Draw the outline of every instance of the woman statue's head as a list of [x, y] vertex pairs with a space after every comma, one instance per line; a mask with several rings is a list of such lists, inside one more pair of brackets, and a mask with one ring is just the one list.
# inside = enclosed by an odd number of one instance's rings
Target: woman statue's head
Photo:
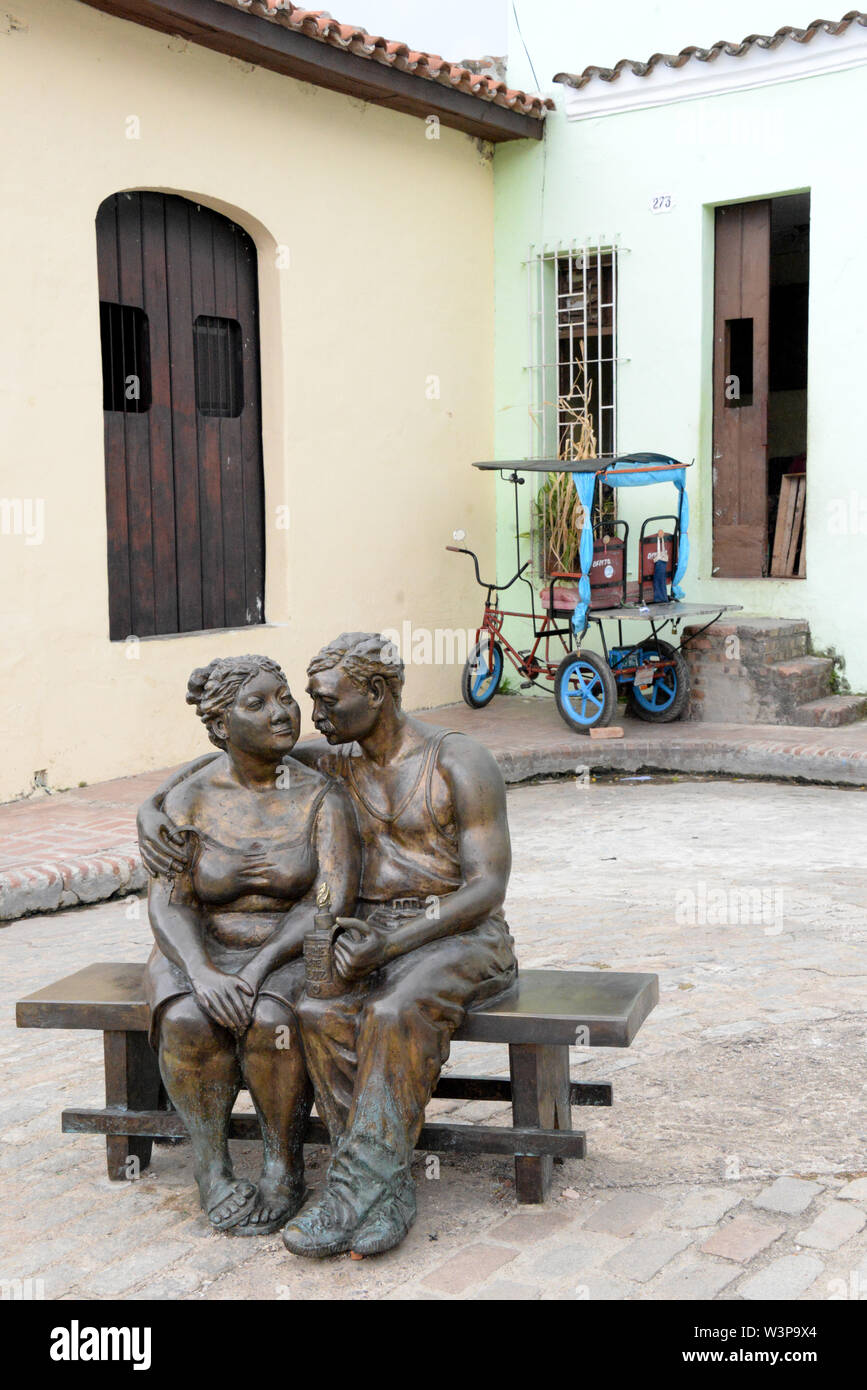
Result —
[[187, 703], [194, 705], [207, 730], [210, 740], [221, 749], [234, 748], [253, 755], [279, 761], [296, 744], [300, 730], [300, 710], [290, 691], [284, 674], [278, 663], [260, 654], [217, 659], [193, 671], [189, 679], [186, 697]]

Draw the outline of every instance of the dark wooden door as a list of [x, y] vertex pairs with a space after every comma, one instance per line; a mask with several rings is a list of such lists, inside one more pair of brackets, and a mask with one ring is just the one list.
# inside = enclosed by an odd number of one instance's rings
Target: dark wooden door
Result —
[[714, 349], [713, 361], [713, 575], [723, 577], [757, 577], [765, 573], [767, 556], [767, 440], [770, 273], [770, 200], [717, 208], [715, 228]]
[[220, 214], [176, 196], [134, 191], [113, 195], [100, 206], [96, 219], [103, 370], [110, 633], [111, 639], [243, 626], [264, 622], [264, 486], [262, 465], [257, 270], [256, 249], [247, 233]]

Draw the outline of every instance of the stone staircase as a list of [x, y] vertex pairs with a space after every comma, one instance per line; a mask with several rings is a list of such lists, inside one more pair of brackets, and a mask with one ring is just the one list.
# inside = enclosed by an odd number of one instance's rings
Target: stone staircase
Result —
[[[690, 641], [684, 650], [691, 677], [690, 719], [719, 723], [766, 724], [836, 727], [867, 718], [867, 696], [832, 693], [833, 659], [812, 654], [809, 624], [806, 620], [788, 620], [733, 614], [729, 622], [723, 618], [706, 632]], [[698, 631], [700, 624], [683, 629], [684, 638]]]

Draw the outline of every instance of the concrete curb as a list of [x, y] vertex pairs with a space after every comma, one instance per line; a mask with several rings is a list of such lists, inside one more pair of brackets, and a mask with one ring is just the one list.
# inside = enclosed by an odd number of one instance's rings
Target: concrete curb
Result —
[[29, 915], [103, 901], [122, 893], [135, 893], [146, 885], [147, 876], [135, 845], [114, 846], [100, 854], [81, 856], [55, 861], [41, 861], [33, 865], [19, 865], [0, 872], [0, 922], [7, 922]]
[[746, 746], [711, 740], [705, 743], [633, 739], [599, 742], [586, 738], [543, 750], [496, 754], [506, 781], [510, 785], [542, 776], [578, 775], [584, 772], [677, 772], [701, 775], [707, 773], [780, 780], [796, 780], [811, 783], [867, 787], [867, 753], [809, 748], [793, 750], [791, 743], [758, 740]]

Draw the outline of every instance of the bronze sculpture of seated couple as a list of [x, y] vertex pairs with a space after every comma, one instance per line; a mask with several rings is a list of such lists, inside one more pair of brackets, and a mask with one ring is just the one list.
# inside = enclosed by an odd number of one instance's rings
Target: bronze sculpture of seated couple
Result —
[[[146, 973], [152, 1032], [164, 1085], [190, 1136], [202, 1206], [215, 1229], [243, 1236], [266, 1235], [283, 1227], [286, 1247], [296, 1255], [377, 1254], [400, 1243], [417, 1214], [411, 1162], [428, 1101], [467, 1007], [509, 988], [516, 976], [514, 946], [502, 910], [511, 865], [504, 782], [492, 755], [471, 739], [416, 721], [400, 709], [404, 670], [393, 646], [377, 634], [348, 633], [325, 646], [307, 668], [314, 724], [324, 738], [296, 747], [301, 714], [279, 665], [262, 655], [220, 659], [192, 673], [187, 694], [220, 751], [192, 763], [169, 781], [139, 813], [140, 840], [150, 877], [149, 908], [155, 943]], [[258, 1184], [234, 1176], [227, 1127], [240, 1088], [247, 1087], [262, 1126], [263, 1165]], [[303, 1138], [314, 1096], [332, 1148], [325, 1188], [305, 1205]]]

